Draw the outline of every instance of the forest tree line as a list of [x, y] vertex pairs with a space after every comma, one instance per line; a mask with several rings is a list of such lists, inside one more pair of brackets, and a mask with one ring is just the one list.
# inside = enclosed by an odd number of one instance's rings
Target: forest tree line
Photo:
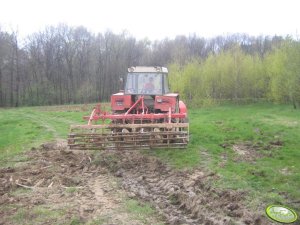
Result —
[[97, 102], [109, 100], [110, 95], [120, 89], [119, 77], [125, 76], [128, 67], [140, 65], [149, 66], [168, 66], [171, 89], [179, 92], [188, 104], [199, 105], [222, 100], [237, 101], [241, 99], [266, 99], [273, 102], [286, 103], [292, 103], [296, 108], [300, 103], [300, 45], [299, 41], [286, 37], [275, 36], [271, 37], [254, 37], [243, 34], [235, 34], [207, 39], [195, 35], [179, 36], [173, 39], [150, 41], [148, 39], [138, 40], [124, 32], [120, 34], [109, 32], [95, 34], [90, 32], [84, 27], [72, 27], [65, 25], [60, 25], [53, 27], [48, 27], [21, 40], [16, 32], [8, 32], [0, 29], [0, 107], [7, 107], [27, 105], [44, 105]]
[[205, 59], [201, 58], [195, 58], [182, 66], [177, 63], [170, 64], [168, 68], [172, 71], [170, 78], [170, 82], [173, 90], [177, 90], [186, 101], [192, 105], [197, 106], [228, 102], [247, 103], [255, 101], [267, 101], [277, 103], [292, 104], [294, 108], [300, 107], [300, 42], [287, 38], [279, 43], [275, 44], [272, 49], [264, 54], [260, 54], [260, 52], [250, 52], [242, 45], [235, 43], [229, 49], [223, 50], [217, 53], [211, 53]]

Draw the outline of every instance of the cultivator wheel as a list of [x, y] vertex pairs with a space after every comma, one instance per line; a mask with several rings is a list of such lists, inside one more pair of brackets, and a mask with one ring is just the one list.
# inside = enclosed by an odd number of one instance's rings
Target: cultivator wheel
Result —
[[155, 124], [121, 124], [99, 125], [77, 125], [71, 126], [70, 133], [68, 139], [68, 145], [71, 149], [84, 150], [131, 150], [146, 149], [169, 148], [185, 148], [188, 142], [189, 127], [188, 123], [157, 123]]

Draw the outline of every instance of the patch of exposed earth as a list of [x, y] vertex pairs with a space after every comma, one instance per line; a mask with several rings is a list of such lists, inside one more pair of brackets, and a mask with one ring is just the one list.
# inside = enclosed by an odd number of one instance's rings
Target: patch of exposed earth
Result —
[[[219, 145], [225, 149], [227, 149], [231, 148], [235, 154], [234, 161], [240, 161], [253, 162], [260, 158], [265, 157], [272, 157], [274, 153], [282, 147], [283, 143], [283, 142], [278, 139], [275, 139], [266, 144], [262, 142], [257, 142], [255, 143], [250, 141], [240, 142], [234, 144], [226, 143], [226, 142]], [[228, 153], [224, 152], [221, 157], [225, 160], [227, 159], [227, 154]]]
[[[29, 162], [14, 168], [0, 168], [0, 224], [17, 224], [19, 211], [23, 208], [27, 214], [22, 216], [29, 221], [40, 221], [31, 219], [38, 216], [35, 212], [38, 208], [42, 208], [48, 212], [57, 212], [59, 216], [48, 216], [47, 220], [42, 220], [43, 224], [69, 223], [74, 218], [83, 223], [91, 223], [98, 220], [100, 224], [155, 224], [159, 223], [168, 224], [271, 224], [263, 215], [263, 212], [252, 212], [244, 205], [245, 193], [238, 191], [215, 189], [212, 184], [219, 176], [199, 169], [182, 171], [175, 171], [156, 158], [142, 154], [137, 151], [125, 152], [103, 152], [96, 154], [85, 152], [67, 150], [64, 142], [44, 144], [41, 148], [28, 151]], [[135, 218], [124, 209], [124, 200], [127, 196], [143, 202], [149, 202], [156, 210], [158, 215], [146, 217], [142, 221]]]
[[126, 152], [118, 155], [106, 153], [102, 154], [103, 166], [107, 158], [116, 164], [111, 167], [111, 171], [115, 171], [115, 176], [121, 177], [122, 183], [122, 187], [127, 191], [129, 196], [141, 199], [150, 202], [165, 219], [168, 224], [257, 224], [271, 224], [261, 213], [252, 212], [244, 205], [245, 193], [240, 191], [224, 190], [214, 189], [212, 184], [218, 177], [216, 174], [208, 173], [198, 169], [191, 171], [176, 171], [171, 169], [156, 158], [143, 155], [136, 152]]
[[13, 168], [0, 168], [0, 224], [110, 224], [114, 224], [135, 225], [153, 222], [159, 224], [160, 220], [157, 216], [147, 215], [142, 220], [137, 219], [126, 210], [126, 202], [128, 198], [125, 191], [120, 186], [116, 178], [109, 172], [107, 168], [99, 166], [91, 153], [76, 151], [68, 151], [65, 142], [58, 142], [43, 144], [40, 148], [31, 150], [27, 153], [29, 161]]

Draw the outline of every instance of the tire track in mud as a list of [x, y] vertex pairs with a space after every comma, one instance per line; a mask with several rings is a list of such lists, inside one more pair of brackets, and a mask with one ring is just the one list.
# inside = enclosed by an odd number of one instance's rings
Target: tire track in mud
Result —
[[[119, 224], [123, 221], [127, 221], [123, 224], [128, 224], [129, 217], [125, 212], [121, 212], [120, 207], [120, 203], [122, 202], [122, 198], [119, 196], [121, 191], [112, 184], [112, 176], [102, 173], [97, 175], [97, 176], [87, 180], [85, 187], [85, 192], [80, 198], [76, 199], [76, 205], [78, 206], [78, 210], [80, 218], [84, 218], [86, 221], [89, 217], [91, 219], [104, 218], [104, 220], [108, 220], [107, 222], [115, 224]], [[118, 211], [118, 213], [115, 212]]]
[[151, 203], [156, 209], [166, 220], [167, 224], [188, 224], [192, 225], [201, 224], [221, 225], [222, 224], [272, 224], [262, 215], [263, 213], [252, 212], [244, 205], [245, 199], [245, 193], [240, 191], [226, 190], [220, 190], [213, 187], [212, 182], [219, 177], [215, 174], [205, 172], [199, 169], [191, 171], [176, 171], [171, 169], [159, 160], [153, 157], [143, 155], [136, 151], [130, 152], [122, 152], [122, 154], [114, 153], [106, 153], [100, 154], [105, 165], [118, 177], [122, 180], [122, 187], [127, 191], [129, 196], [133, 198], [137, 198]]

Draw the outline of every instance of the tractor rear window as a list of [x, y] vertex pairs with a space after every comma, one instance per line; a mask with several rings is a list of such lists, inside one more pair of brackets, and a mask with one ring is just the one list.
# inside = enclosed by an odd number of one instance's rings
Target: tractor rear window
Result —
[[151, 95], [162, 95], [162, 78], [163, 78], [162, 74], [154, 73], [129, 73], [127, 77], [127, 80], [125, 88], [125, 94], [132, 94]]

